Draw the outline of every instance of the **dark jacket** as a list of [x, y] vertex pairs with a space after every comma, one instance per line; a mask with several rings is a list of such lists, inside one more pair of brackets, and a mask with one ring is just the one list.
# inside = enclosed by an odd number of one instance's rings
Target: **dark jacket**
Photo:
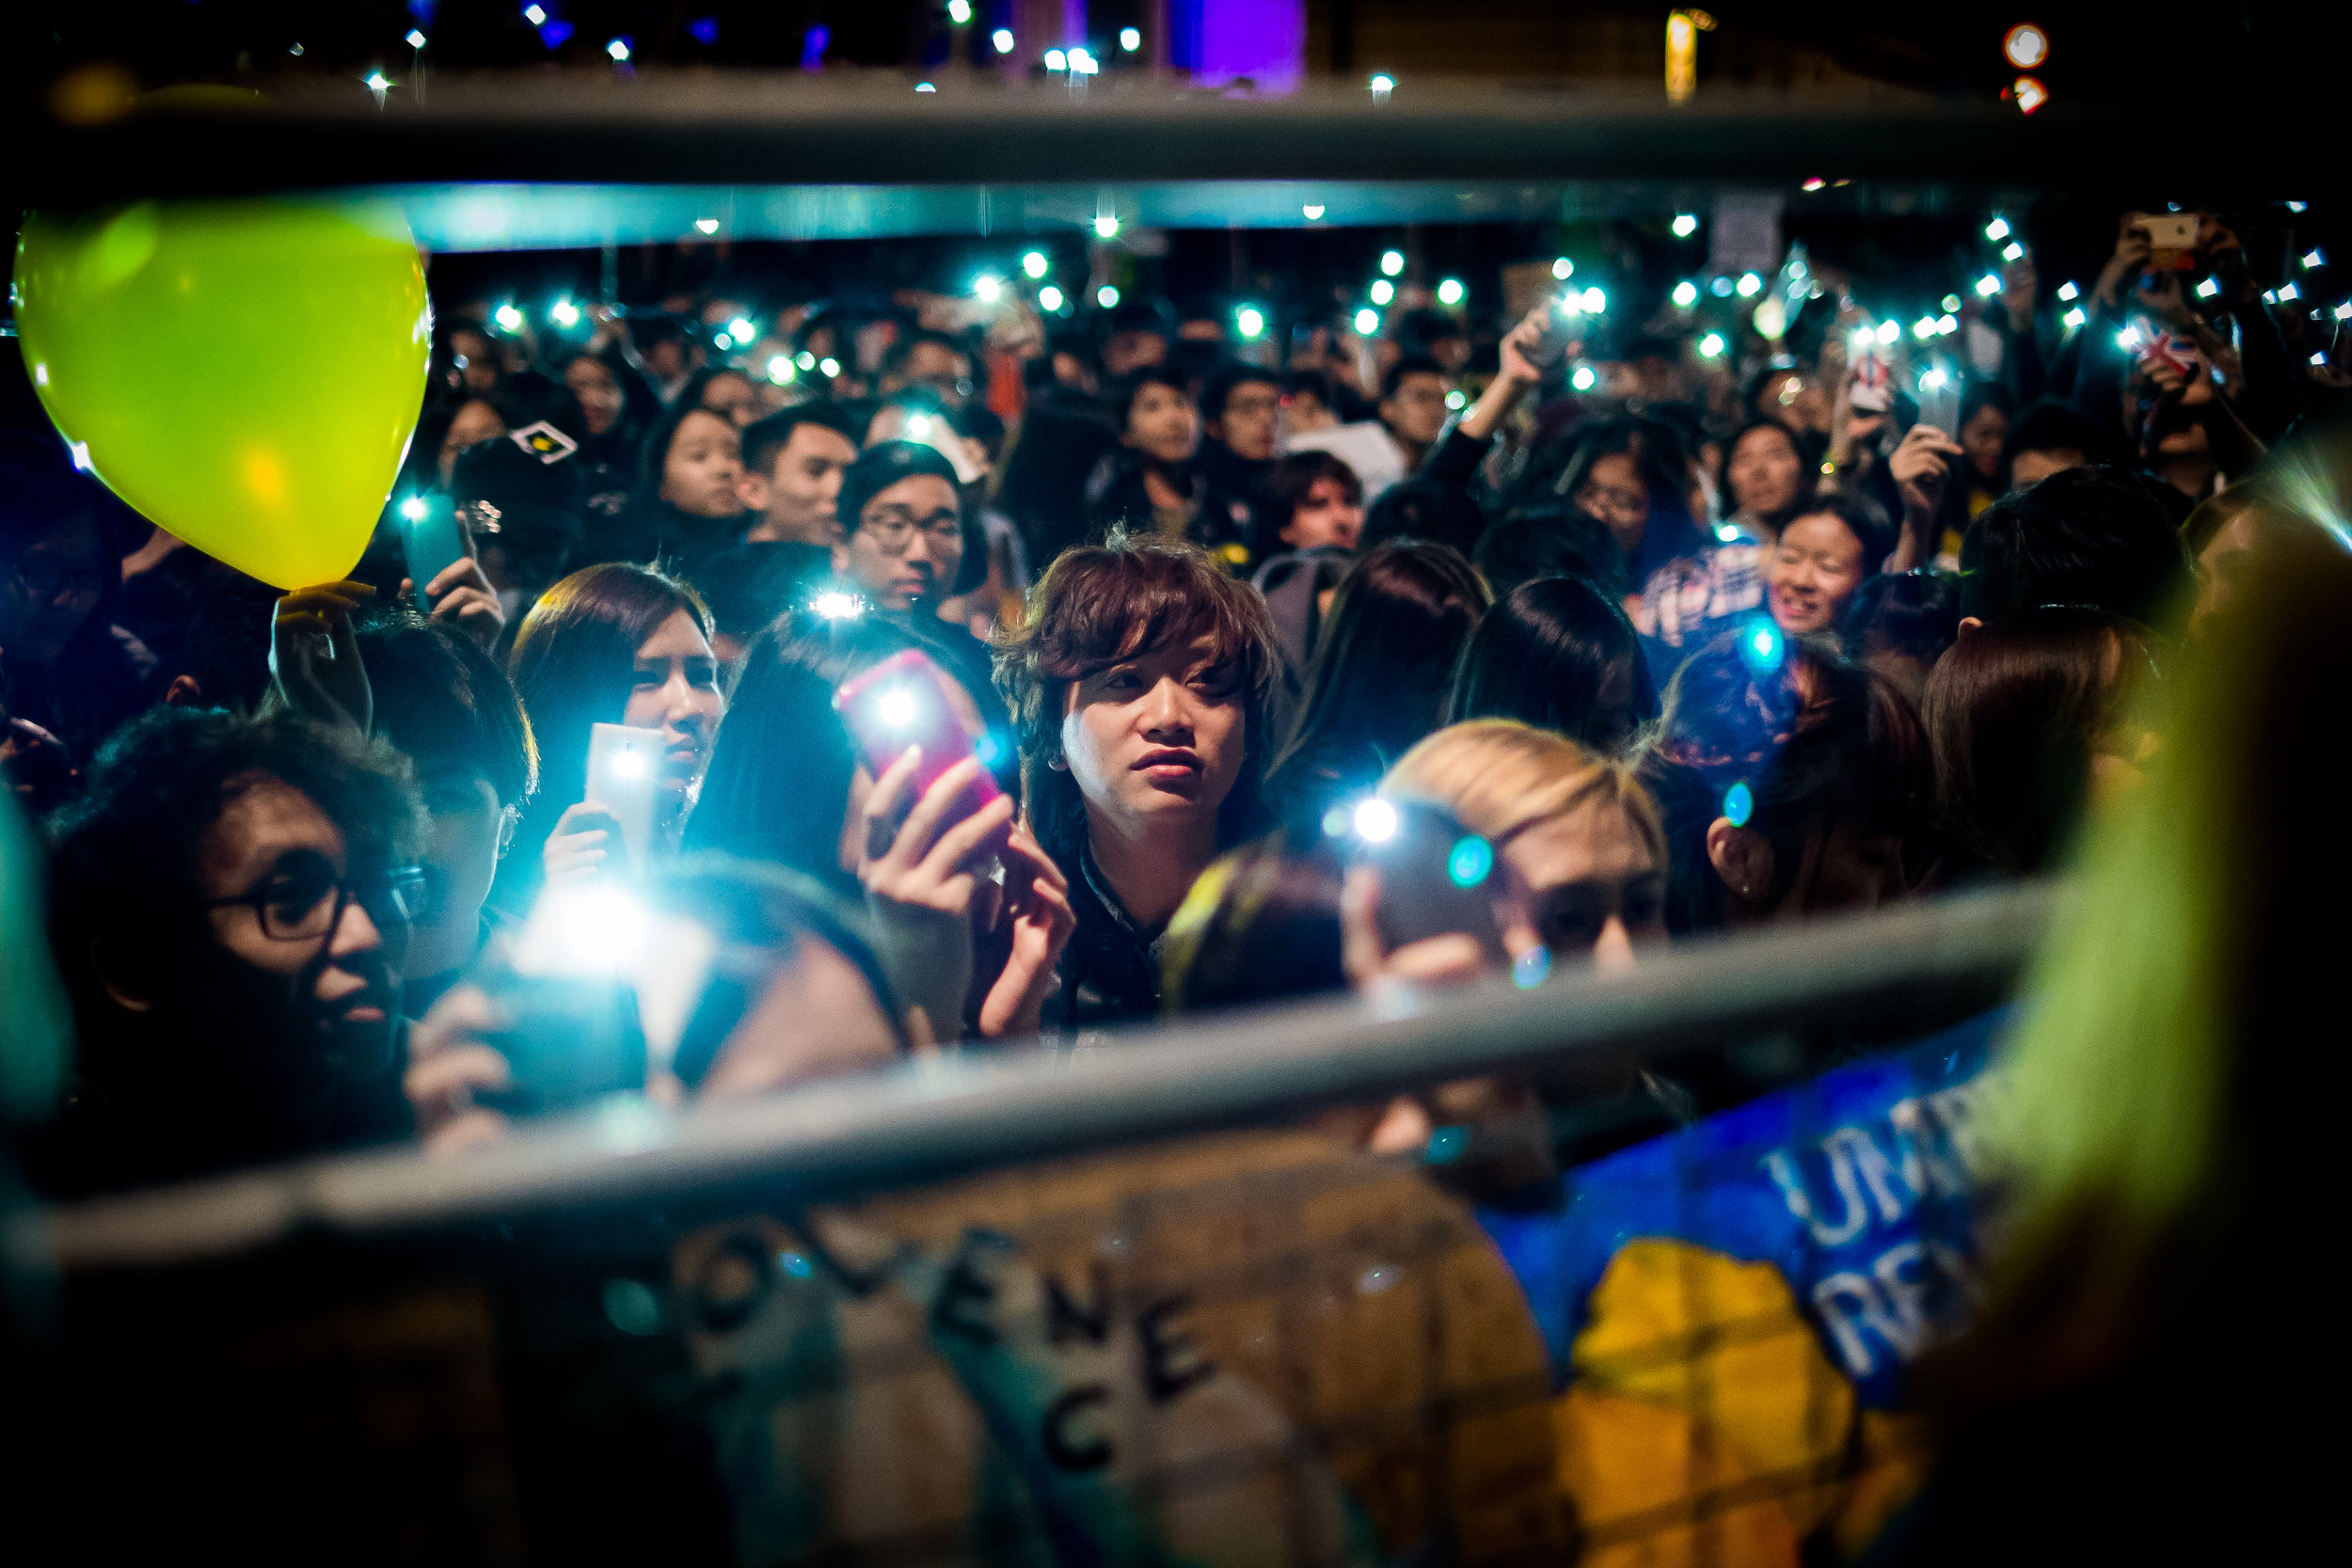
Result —
[[[1144, 483], [1145, 462], [1135, 450], [1121, 446], [1105, 452], [1088, 480], [1085, 495], [1087, 524], [1091, 532], [1120, 525], [1136, 534], [1156, 531], [1154, 510]], [[1246, 562], [1250, 516], [1246, 507], [1236, 514], [1234, 501], [1214, 498], [1209, 483], [1198, 467], [1189, 466], [1176, 476], [1185, 494], [1186, 521], [1180, 537], [1223, 554], [1229, 546], [1240, 548], [1239, 563]]]
[[1043, 1006], [1044, 1028], [1070, 1034], [1157, 1016], [1160, 998], [1160, 950], [1165, 931], [1147, 932], [1134, 922], [1102, 877], [1089, 848], [1081, 843], [1068, 887], [1076, 924], [1057, 965], [1057, 989]]

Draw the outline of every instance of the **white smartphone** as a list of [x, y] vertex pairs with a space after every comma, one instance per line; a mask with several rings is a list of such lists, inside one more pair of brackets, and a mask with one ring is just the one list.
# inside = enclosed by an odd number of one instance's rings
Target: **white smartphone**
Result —
[[662, 731], [611, 723], [595, 723], [592, 728], [583, 800], [603, 805], [617, 819], [628, 864], [635, 869], [647, 863], [654, 815], [654, 798], [662, 753]]

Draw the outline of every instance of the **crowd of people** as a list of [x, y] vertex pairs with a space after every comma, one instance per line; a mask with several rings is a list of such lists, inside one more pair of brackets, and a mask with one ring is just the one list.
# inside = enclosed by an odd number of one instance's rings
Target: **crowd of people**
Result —
[[[662, 1099], [774, 1087], [940, 1044], [1011, 1040], [1326, 989], [1628, 965], [1644, 945], [2054, 870], [2093, 803], [2131, 790], [2158, 746], [2133, 698], [2168, 675], [2252, 559], [2297, 526], [2265, 451], [2335, 405], [2330, 375], [2300, 369], [2231, 230], [2204, 217], [2189, 271], [2152, 270], [2147, 231], [2127, 214], [2108, 267], [2060, 326], [2023, 267], [1968, 323], [1989, 343], [1934, 425], [1839, 277], [1815, 266], [1788, 331], [1737, 364], [1658, 330], [1588, 345], [1573, 293], [1487, 331], [1443, 310], [1401, 311], [1376, 345], [1300, 332], [1283, 363], [1143, 301], [1028, 333], [944, 329], [933, 300], [862, 315], [802, 307], [743, 343], [741, 290], [596, 315], [592, 334], [558, 354], [453, 309], [440, 325], [423, 417], [374, 540], [348, 579], [281, 594], [177, 543], [81, 473], [20, 386], [0, 477], [0, 759], [17, 803], [48, 823], [51, 941], [79, 1037], [71, 1097], [36, 1138], [36, 1169], [60, 1191], [119, 1186], [375, 1140], [493, 1138], [513, 1113], [568, 1102], [518, 1067], [556, 911], [612, 892], [718, 923], [758, 964], [684, 1001], [675, 1027], [630, 1026], [619, 1083]], [[1433, 933], [1397, 917], [1353, 813], [1372, 800], [1426, 803], [1493, 848], [1492, 921]], [[593, 755], [599, 723], [647, 737], [650, 802], [632, 808]], [[918, 667], [908, 705], [895, 748], [846, 694]], [[1427, 1114], [1400, 1103], [1369, 1136], [1403, 1148]], [[417, 541], [453, 519], [464, 553], [428, 560]]]

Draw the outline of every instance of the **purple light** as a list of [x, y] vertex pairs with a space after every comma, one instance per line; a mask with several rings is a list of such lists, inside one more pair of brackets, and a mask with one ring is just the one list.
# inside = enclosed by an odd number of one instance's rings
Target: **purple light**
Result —
[[1304, 78], [1306, 14], [1304, 0], [1178, 0], [1169, 7], [1170, 52], [1178, 65], [1188, 65], [1197, 85], [1215, 87], [1246, 78], [1263, 93], [1295, 91]]
[[707, 47], [715, 45], [718, 37], [719, 25], [716, 17], [707, 17], [690, 22], [687, 30], [694, 39]]
[[830, 32], [825, 26], [812, 26], [805, 35], [800, 68], [803, 71], [817, 71], [822, 70], [823, 56], [830, 40]]
[[569, 22], [559, 20], [550, 20], [538, 27], [537, 31], [545, 48], [552, 51], [560, 49], [573, 35], [576, 29]]

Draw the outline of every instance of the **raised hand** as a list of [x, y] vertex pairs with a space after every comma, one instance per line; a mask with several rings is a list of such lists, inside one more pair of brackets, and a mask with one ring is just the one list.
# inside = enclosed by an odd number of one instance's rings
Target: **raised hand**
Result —
[[352, 612], [373, 597], [374, 590], [365, 583], [339, 580], [296, 590], [278, 600], [268, 661], [273, 691], [289, 707], [321, 723], [353, 728], [363, 736], [371, 731], [373, 716], [372, 692], [353, 631]]

